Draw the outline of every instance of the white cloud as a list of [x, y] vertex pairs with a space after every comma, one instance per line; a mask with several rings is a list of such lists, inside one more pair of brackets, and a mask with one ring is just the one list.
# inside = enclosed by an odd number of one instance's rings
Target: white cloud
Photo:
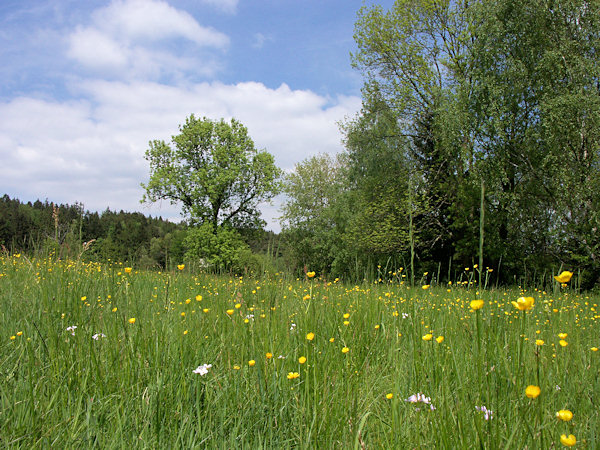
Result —
[[[0, 166], [1, 191], [24, 199], [47, 198], [60, 202], [82, 201], [87, 209], [103, 210], [107, 207], [177, 217], [178, 209], [165, 203], [144, 208], [138, 203], [142, 196], [141, 183], [147, 180], [149, 168], [143, 156], [150, 139], [163, 139], [169, 142], [171, 136], [178, 133], [178, 127], [190, 113], [215, 119], [235, 117], [248, 127], [249, 133], [258, 148], [264, 148], [274, 155], [279, 166], [290, 171], [298, 161], [320, 152], [335, 153], [341, 151], [340, 135], [336, 122], [360, 109], [360, 98], [344, 97], [332, 100], [308, 91], [293, 90], [284, 84], [276, 89], [270, 89], [260, 83], [252, 82], [229, 85], [221, 83], [200, 83], [181, 88], [147, 81], [134, 82], [89, 80], [80, 83], [74, 93], [82, 100], [65, 102], [20, 98], [0, 104], [0, 159], [5, 163]], [[275, 207], [266, 205], [263, 209], [272, 229], [279, 229], [272, 217], [277, 216]]]
[[[112, 75], [122, 79], [157, 79], [164, 75], [182, 76], [186, 72], [194, 68], [194, 75], [212, 76], [218, 70], [219, 65], [206, 49], [223, 50], [229, 45], [229, 38], [224, 34], [209, 27], [203, 27], [188, 13], [176, 9], [161, 0], [115, 0], [107, 7], [96, 10], [92, 15], [92, 23], [87, 27], [80, 26], [67, 37], [68, 47], [67, 55], [89, 70], [101, 75]], [[177, 46], [169, 46], [170, 40], [176, 40]]]

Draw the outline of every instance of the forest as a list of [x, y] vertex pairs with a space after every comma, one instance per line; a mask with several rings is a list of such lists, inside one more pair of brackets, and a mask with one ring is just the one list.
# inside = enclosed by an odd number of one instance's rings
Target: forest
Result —
[[[600, 184], [600, 3], [587, 1], [501, 0], [490, 2], [398, 0], [388, 11], [376, 5], [359, 10], [355, 27], [356, 51], [351, 55], [352, 65], [363, 79], [361, 112], [339, 124], [345, 151], [337, 155], [317, 154], [304, 159], [287, 175], [272, 165], [272, 158], [258, 152], [269, 171], [262, 194], [269, 198], [282, 191], [281, 233], [264, 232], [257, 208], [244, 209], [231, 203], [214, 210], [215, 200], [192, 185], [186, 193], [169, 190], [166, 174], [179, 173], [185, 178], [193, 164], [176, 164], [188, 158], [193, 130], [216, 133], [227, 124], [189, 118], [174, 141], [176, 151], [163, 142], [153, 141], [146, 155], [151, 165], [151, 179], [145, 187], [148, 201], [166, 198], [184, 203], [184, 222], [176, 224], [137, 213], [83, 211], [82, 205], [24, 204], [5, 195], [0, 202], [0, 243], [11, 252], [53, 250], [57, 255], [98, 260], [127, 261], [142, 267], [166, 268], [183, 260], [212, 271], [229, 272], [284, 270], [298, 274], [309, 268], [327, 276], [351, 280], [392, 278], [402, 271], [406, 282], [442, 283], [472, 272], [500, 284], [545, 286], [552, 283], [552, 275], [566, 269], [574, 272], [580, 288], [595, 288], [600, 278]], [[258, 199], [250, 186], [237, 184], [240, 198]], [[240, 178], [251, 181], [257, 166], [240, 167]], [[238, 156], [219, 150], [223, 169]], [[251, 144], [242, 125], [232, 120], [232, 127], [243, 132], [243, 142]], [[232, 184], [218, 194], [232, 193]], [[233, 178], [221, 170], [222, 179]]]

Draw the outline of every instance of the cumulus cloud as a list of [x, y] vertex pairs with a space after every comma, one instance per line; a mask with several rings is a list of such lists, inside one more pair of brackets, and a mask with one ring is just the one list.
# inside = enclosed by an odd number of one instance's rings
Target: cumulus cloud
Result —
[[[180, 75], [193, 67], [201, 69], [195, 74], [212, 75], [218, 70], [218, 63], [206, 49], [222, 51], [229, 45], [229, 38], [224, 34], [212, 28], [202, 26], [187, 12], [179, 10], [160, 0], [114, 0], [109, 6], [96, 10], [92, 15], [91, 24], [87, 26], [79, 26], [68, 37], [68, 56], [85, 68], [103, 75], [117, 74], [121, 77], [156, 79], [164, 75], [175, 74]], [[173, 46], [171, 41], [175, 41], [177, 45]]]
[[[0, 157], [5, 163], [0, 168], [0, 178], [6, 192], [20, 193], [27, 198], [46, 198], [51, 193], [51, 200], [71, 203], [81, 200], [86, 208], [101, 210], [109, 206], [113, 209], [137, 210], [177, 218], [180, 210], [167, 204], [141, 207], [139, 203], [143, 193], [139, 183], [147, 181], [149, 169], [143, 155], [151, 139], [162, 139], [170, 143], [171, 136], [178, 133], [178, 127], [190, 113], [215, 119], [235, 117], [245, 125], [258, 148], [264, 148], [275, 156], [276, 163], [285, 170], [292, 170], [295, 163], [318, 152], [335, 153], [341, 151], [340, 134], [336, 122], [360, 109], [360, 99], [355, 97], [326, 98], [310, 91], [292, 90], [286, 84], [272, 90], [261, 83], [251, 82], [230, 85], [217, 82], [194, 84], [186, 87], [170, 86], [149, 81], [128, 82], [124, 81], [87, 80], [80, 83], [75, 91], [80, 100], [60, 102], [26, 98], [18, 98], [0, 105]], [[273, 220], [277, 216], [276, 207], [263, 207], [272, 229], [279, 229]]]

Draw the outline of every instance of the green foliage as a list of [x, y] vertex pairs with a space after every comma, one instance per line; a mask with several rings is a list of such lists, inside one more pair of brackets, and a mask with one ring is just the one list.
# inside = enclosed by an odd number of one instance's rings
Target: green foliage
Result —
[[236, 230], [229, 227], [219, 227], [215, 232], [210, 222], [205, 224], [195, 227], [189, 229], [184, 241], [184, 245], [186, 249], [185, 256], [186, 261], [190, 261], [200, 268], [209, 268], [219, 271], [229, 271], [241, 273], [247, 265], [251, 263], [252, 253], [249, 247], [244, 241], [241, 236]]
[[280, 170], [275, 166], [273, 156], [265, 151], [258, 151], [244, 126], [233, 118], [229, 124], [222, 119], [216, 122], [206, 118], [198, 119], [192, 114], [180, 128], [180, 134], [172, 137], [173, 147], [160, 140], [151, 141], [145, 157], [150, 162], [150, 178], [147, 184], [142, 184], [146, 192], [142, 201], [154, 201], [165, 199], [182, 205], [184, 214], [192, 224], [210, 223], [215, 231], [218, 226], [253, 227], [261, 225], [260, 214], [257, 208], [259, 203], [269, 200], [278, 193]]

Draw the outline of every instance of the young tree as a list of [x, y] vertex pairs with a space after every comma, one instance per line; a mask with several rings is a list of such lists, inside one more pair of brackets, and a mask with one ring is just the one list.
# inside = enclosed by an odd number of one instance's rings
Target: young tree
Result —
[[146, 192], [142, 200], [152, 202], [163, 199], [182, 204], [183, 213], [192, 224], [210, 224], [215, 235], [222, 226], [243, 227], [254, 227], [262, 225], [258, 204], [273, 198], [279, 190], [280, 169], [275, 166], [273, 156], [267, 152], [257, 150], [245, 127], [233, 118], [229, 124], [223, 120], [215, 121], [206, 118], [198, 119], [192, 114], [180, 128], [180, 134], [172, 137], [173, 147], [161, 140], [151, 141], [145, 155], [150, 164], [150, 178], [147, 184], [142, 184]]

